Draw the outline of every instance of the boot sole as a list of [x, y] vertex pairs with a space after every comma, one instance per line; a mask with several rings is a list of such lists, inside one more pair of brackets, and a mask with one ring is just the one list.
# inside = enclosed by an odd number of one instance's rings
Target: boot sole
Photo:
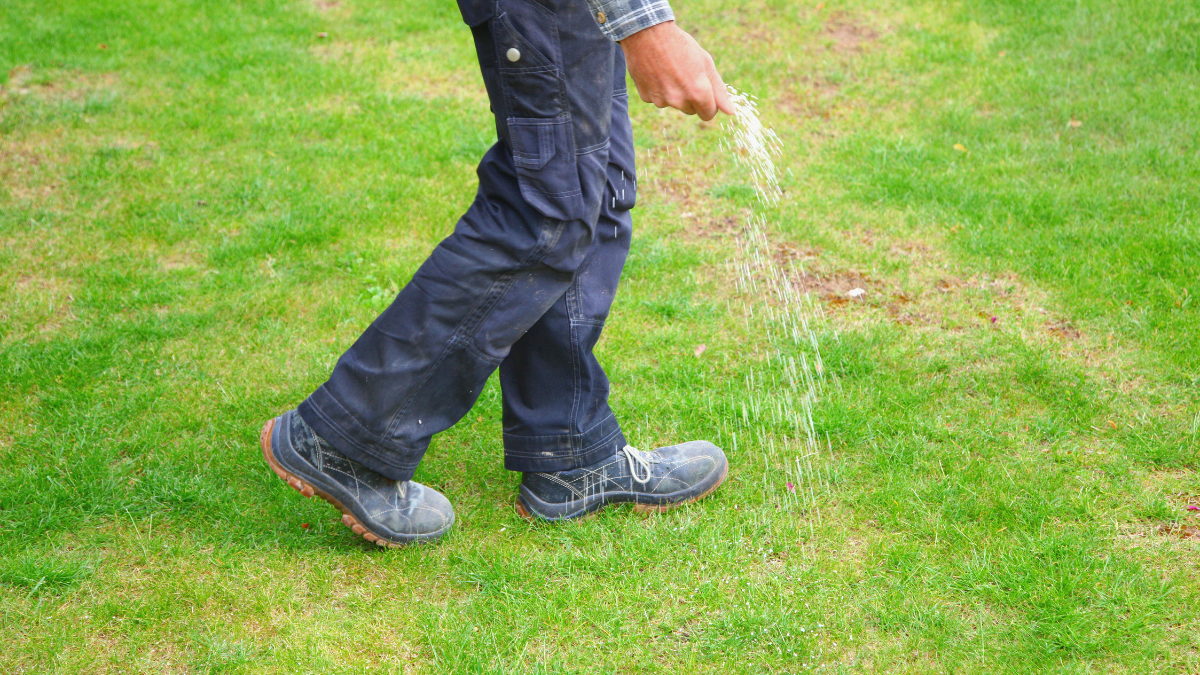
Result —
[[[633, 512], [638, 513], [663, 513], [698, 501], [712, 494], [727, 478], [729, 467], [727, 462], [720, 475], [714, 484], [698, 495], [672, 503], [658, 504], [650, 504], [633, 502]], [[547, 518], [531, 513], [518, 497], [516, 504], [516, 509], [519, 515], [529, 521], [544, 520], [555, 522], [565, 520], [585, 520], [594, 517], [607, 506], [630, 502], [615, 500], [610, 501], [602, 499], [596, 506], [585, 509], [584, 513], [575, 516], [559, 518]]]
[[341, 511], [343, 515], [341, 521], [356, 534], [381, 547], [398, 548], [407, 544], [390, 542], [370, 531], [344, 506], [331, 496], [309, 483], [290, 473], [277, 462], [271, 449], [272, 437], [277, 417], [266, 422], [260, 434], [260, 442], [265, 460], [275, 474], [287, 484], [306, 498], [319, 497]]

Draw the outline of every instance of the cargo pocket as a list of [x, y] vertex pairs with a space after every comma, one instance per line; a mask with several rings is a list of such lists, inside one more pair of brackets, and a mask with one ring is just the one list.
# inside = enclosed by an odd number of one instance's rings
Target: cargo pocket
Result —
[[553, 119], [509, 117], [507, 123], [522, 198], [543, 215], [556, 220], [575, 220], [584, 218], [584, 207], [576, 162], [572, 124], [569, 115]]

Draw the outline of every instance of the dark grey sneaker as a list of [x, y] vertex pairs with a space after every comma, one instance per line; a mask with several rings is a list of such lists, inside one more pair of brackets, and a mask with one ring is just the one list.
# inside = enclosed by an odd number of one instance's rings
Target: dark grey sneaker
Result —
[[694, 441], [660, 448], [650, 452], [643, 452], [627, 445], [610, 458], [590, 466], [573, 470], [548, 473], [525, 473], [519, 489], [517, 508], [523, 517], [556, 521], [575, 518], [597, 511], [606, 504], [632, 502], [636, 511], [664, 511], [703, 498], [716, 489], [727, 476], [728, 463], [721, 449], [705, 441]]
[[346, 457], [315, 434], [293, 410], [265, 423], [260, 439], [264, 456], [274, 473], [306, 497], [320, 496], [343, 512], [342, 522], [358, 534], [380, 546], [396, 547], [408, 543], [437, 540], [449, 530], [455, 519], [451, 503], [438, 492], [413, 481], [394, 481]]

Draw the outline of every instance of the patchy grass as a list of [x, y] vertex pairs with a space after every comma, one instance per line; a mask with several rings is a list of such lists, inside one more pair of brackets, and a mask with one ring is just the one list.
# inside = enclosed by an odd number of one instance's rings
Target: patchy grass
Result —
[[972, 2], [677, 2], [681, 23], [713, 51], [728, 81], [754, 94], [787, 148], [779, 163], [787, 198], [768, 211], [774, 256], [823, 312], [816, 327], [829, 385], [813, 414], [828, 447], [805, 509], [787, 501], [786, 468], [766, 445], [787, 431], [747, 401], [747, 378], [774, 378], [758, 300], [738, 293], [729, 264], [754, 191], [720, 146], [721, 126], [635, 105], [642, 187], [634, 249], [600, 352], [613, 380], [613, 405], [635, 445], [712, 437], [731, 454], [731, 480], [710, 500], [649, 519], [617, 509], [585, 522], [553, 526], [526, 524], [512, 510], [516, 479], [499, 466], [500, 395], [493, 381], [464, 422], [436, 439], [417, 477], [453, 499], [460, 521], [441, 545], [379, 552], [342, 527], [329, 507], [301, 499], [263, 466], [255, 442], [261, 421], [297, 403], [406, 280], [473, 197], [473, 163], [495, 137], [469, 39], [453, 3], [428, 0], [260, 0], [238, 3], [14, 1], [0, 13], [0, 273], [0, 672], [934, 672], [1200, 673], [1200, 514], [1187, 508], [1200, 503], [1200, 219], [1197, 215], [1200, 7], [1194, 3]]

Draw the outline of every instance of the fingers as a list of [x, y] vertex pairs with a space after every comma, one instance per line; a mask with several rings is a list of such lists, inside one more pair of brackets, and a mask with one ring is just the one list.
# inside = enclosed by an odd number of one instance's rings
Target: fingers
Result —
[[700, 75], [691, 82], [686, 94], [683, 107], [677, 106], [680, 110], [688, 114], [695, 114], [705, 121], [711, 120], [716, 114], [718, 110], [718, 101], [712, 81], [705, 75]]
[[717, 113], [717, 101], [712, 83], [706, 75], [701, 74], [692, 78], [681, 86], [672, 89], [655, 103], [660, 107], [671, 107], [689, 115], [698, 115], [704, 120], [711, 120]]
[[687, 92], [685, 106], [673, 106], [688, 114], [697, 114], [701, 119], [708, 121], [714, 118], [718, 111], [733, 114], [733, 107], [728, 95], [726, 87], [715, 67], [712, 56], [697, 47], [703, 57], [702, 73], [695, 76]]
[[724, 83], [711, 58], [709, 58], [708, 77], [712, 85], [712, 90], [715, 96], [715, 104], [716, 108], [728, 115], [735, 115], [735, 110], [729, 95], [727, 87]]
[[635, 77], [634, 82], [636, 89], [641, 100], [646, 103], [651, 103], [653, 102], [652, 98], [644, 88], [640, 80]]
[[672, 107], [686, 114], [691, 115], [696, 114], [696, 109], [693, 97], [682, 91], [678, 91], [671, 96], [666, 97], [663, 104], [658, 107]]
[[716, 114], [718, 109], [714, 90], [711, 83], [708, 78], [704, 78], [702, 82], [698, 83], [698, 89], [694, 105], [695, 112], [705, 121], [711, 120]]

